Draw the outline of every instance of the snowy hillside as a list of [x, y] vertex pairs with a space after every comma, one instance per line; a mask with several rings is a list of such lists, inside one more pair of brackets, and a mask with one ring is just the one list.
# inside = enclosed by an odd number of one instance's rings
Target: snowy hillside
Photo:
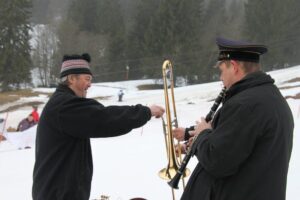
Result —
[[[110, 196], [109, 200], [126, 200], [136, 197], [141, 197], [151, 200], [164, 200], [171, 199], [171, 190], [164, 180], [158, 178], [158, 171], [167, 166], [167, 160], [161, 119], [153, 119], [143, 127], [134, 130], [126, 135], [119, 137], [92, 140], [92, 147], [94, 163], [94, 171], [91, 195], [91, 199], [100, 199], [100, 195], [105, 195]], [[34, 162], [34, 146], [30, 149], [26, 149], [18, 150], [18, 144], [3, 140], [0, 144], [0, 199], [7, 200], [31, 200], [32, 173]], [[105, 105], [131, 105], [139, 103], [146, 105], [157, 104], [164, 106], [164, 97], [163, 90], [153, 90], [141, 91], [137, 90], [136, 86], [143, 84], [153, 83], [153, 80], [142, 80], [140, 81], [112, 82], [113, 83], [97, 83], [93, 84], [88, 93], [88, 97], [95, 98]], [[184, 127], [191, 125], [202, 116], [206, 115], [212, 105], [212, 101], [218, 94], [222, 87], [221, 81], [211, 83], [175, 88], [175, 95], [179, 125]], [[294, 141], [293, 150], [288, 177], [287, 194], [287, 200], [298, 200], [300, 195], [299, 187], [300, 183], [300, 140], [299, 136], [300, 124], [300, 99], [287, 98], [287, 100], [293, 112], [295, 122]], [[294, 96], [300, 93], [300, 66], [271, 72], [270, 73], [284, 96]], [[19, 121], [31, 112], [31, 107], [23, 107], [22, 109], [8, 113], [7, 126], [16, 127]], [[125, 93], [123, 102], [117, 102], [117, 92], [122, 88]], [[194, 157], [188, 165], [189, 170], [193, 170], [197, 162]], [[47, 102], [47, 95], [40, 95], [38, 101]], [[40, 89], [35, 90], [46, 92], [53, 92], [53, 89]], [[176, 192], [177, 200], [181, 196], [182, 188]], [[35, 133], [35, 128], [28, 130], [33, 138]], [[25, 99], [19, 101], [33, 101], [37, 99]], [[4, 118], [7, 113], [1, 113], [0, 118]], [[9, 105], [0, 105], [1, 110]], [[295, 78], [299, 78], [295, 81], [291, 82], [286, 82]], [[19, 102], [15, 102], [10, 104], [11, 105]], [[38, 109], [41, 111], [43, 106]]]

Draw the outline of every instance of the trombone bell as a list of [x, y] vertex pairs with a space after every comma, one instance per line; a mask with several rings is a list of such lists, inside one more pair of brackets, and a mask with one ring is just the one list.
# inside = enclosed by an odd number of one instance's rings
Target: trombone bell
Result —
[[[165, 168], [159, 171], [159, 177], [165, 180], [171, 180], [177, 173], [178, 169], [175, 169], [175, 167], [169, 167]], [[184, 174], [183, 172], [183, 177], [186, 177], [190, 175], [190, 171], [189, 169], [185, 169]]]

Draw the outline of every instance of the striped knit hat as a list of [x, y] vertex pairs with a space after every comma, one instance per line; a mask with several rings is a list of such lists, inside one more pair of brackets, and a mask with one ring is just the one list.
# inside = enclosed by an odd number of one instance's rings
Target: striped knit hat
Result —
[[61, 68], [60, 77], [61, 78], [70, 74], [88, 74], [92, 75], [91, 71], [90, 70], [89, 64], [91, 60], [91, 58], [89, 54], [85, 53], [86, 54], [78, 55], [64, 55]]

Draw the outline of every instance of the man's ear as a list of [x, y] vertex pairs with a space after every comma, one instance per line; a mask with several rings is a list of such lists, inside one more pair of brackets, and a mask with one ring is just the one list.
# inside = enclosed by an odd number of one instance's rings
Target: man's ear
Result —
[[67, 79], [69, 83], [73, 83], [75, 79], [74, 75], [72, 74], [68, 75], [67, 74]]
[[240, 65], [237, 61], [233, 60], [230, 60], [230, 64], [231, 64], [235, 74], [240, 73], [238, 72], [242, 69], [240, 69]]

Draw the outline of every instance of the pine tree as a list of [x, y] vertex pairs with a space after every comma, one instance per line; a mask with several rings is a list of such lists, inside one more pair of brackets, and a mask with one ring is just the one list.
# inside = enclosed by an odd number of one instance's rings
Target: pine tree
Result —
[[[198, 56], [194, 52], [200, 49], [202, 10], [203, 10], [202, 3], [204, 1], [188, 0], [183, 1], [179, 0], [165, 0], [160, 3], [157, 13], [151, 21], [145, 35], [145, 45], [147, 48], [147, 56], [154, 56], [158, 58], [155, 64], [160, 60], [161, 64], [164, 59], [171, 59], [176, 67], [177, 72], [183, 76], [190, 75], [195, 71], [191, 70], [196, 68], [195, 63], [197, 63]], [[157, 74], [153, 73], [152, 75], [161, 76], [160, 70], [156, 70]]]
[[205, 82], [213, 80], [217, 71], [212, 67], [216, 62], [217, 55], [218, 51], [215, 41], [217, 36], [227, 37], [226, 34], [230, 28], [230, 24], [228, 22], [228, 18], [226, 10], [225, 2], [222, 0], [210, 0], [207, 5], [204, 15], [203, 19], [203, 23], [202, 25], [204, 30], [201, 39], [201, 43], [203, 47], [199, 52], [199, 57], [201, 57], [199, 69], [197, 75], [198, 79], [197, 82]]
[[147, 74], [148, 69], [152, 69], [145, 63], [149, 63], [149, 61], [146, 61], [153, 58], [147, 56], [148, 48], [145, 44], [145, 36], [151, 21], [154, 17], [159, 5], [160, 0], [153, 0], [151, 1], [139, 1], [139, 3], [136, 7], [136, 12], [133, 17], [134, 21], [133, 25], [131, 29], [128, 34], [126, 44], [126, 57], [128, 60], [128, 65], [130, 68], [130, 78], [137, 79], [142, 77]]
[[75, 21], [81, 31], [93, 32], [97, 32], [98, 30], [97, 29], [99, 21], [98, 22], [97, 17], [99, 10], [99, 5], [100, 5], [99, 1], [95, 0], [88, 0], [84, 1], [77, 0], [73, 1], [69, 9], [68, 15], [68, 19], [71, 19], [74, 23]]
[[84, 1], [78, 0], [74, 0], [70, 6], [66, 19], [61, 25], [59, 34], [60, 46], [60, 52], [65, 53], [81, 53], [84, 51], [90, 53], [92, 58], [92, 68], [96, 81], [120, 80], [124, 76], [124, 72], [126, 64], [125, 59], [125, 28], [121, 10], [119, 3], [119, 0], [103, 0], [99, 1], [95, 0], [90, 0]]
[[245, 26], [244, 31], [245, 37], [249, 40], [263, 43], [269, 47], [269, 51], [263, 58], [263, 66], [265, 70], [280, 68], [284, 66], [299, 63], [299, 50], [300, 40], [298, 36], [300, 32], [300, 20], [298, 16], [299, 10], [300, 2], [296, 0], [288, 0], [284, 2], [277, 0], [266, 0], [262, 1], [256, 0], [252, 0], [245, 4]]
[[204, 5], [204, 1], [194, 0], [187, 1], [180, 1], [178, 12], [176, 12], [176, 19], [178, 19], [177, 30], [180, 33], [177, 38], [177, 44], [179, 44], [177, 47], [180, 53], [177, 58], [177, 65], [175, 74], [183, 76], [187, 78], [189, 83], [194, 82], [201, 68], [201, 61], [203, 58], [199, 56], [199, 52], [203, 49], [203, 44], [202, 46], [201, 40], [204, 29], [203, 25]]
[[106, 15], [102, 15], [98, 18], [109, 23], [107, 33], [109, 36], [107, 50], [105, 53], [105, 57], [104, 61], [107, 63], [104, 67], [106, 68], [109, 73], [109, 79], [114, 81], [117, 80], [122, 80], [126, 79], [126, 68], [127, 64], [126, 59], [126, 35], [125, 24], [121, 10], [120, 3], [119, 5], [119, 0], [108, 0], [108, 3], [106, 7]]
[[32, 67], [30, 56], [29, 31], [31, 28], [29, 23], [31, 4], [31, 0], [9, 0], [11, 1], [0, 0], [0, 66], [0, 79], [1, 87], [3, 91], [11, 89], [13, 87], [20, 87], [21, 84], [31, 82], [31, 73], [30, 71]]

